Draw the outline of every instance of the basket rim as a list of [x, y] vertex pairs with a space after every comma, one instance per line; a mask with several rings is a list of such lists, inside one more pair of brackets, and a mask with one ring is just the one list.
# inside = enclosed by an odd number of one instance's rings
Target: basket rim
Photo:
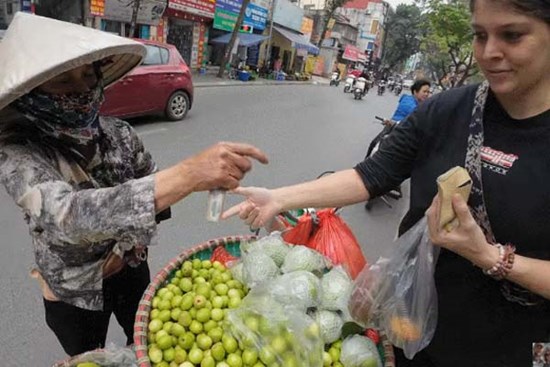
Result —
[[[251, 240], [258, 238], [256, 235], [237, 235], [235, 236], [226, 236], [206, 241], [195, 245], [185, 250], [168, 262], [168, 264], [161, 268], [153, 278], [144, 292], [137, 309], [134, 325], [134, 343], [133, 348], [135, 352], [137, 360], [138, 367], [152, 367], [148, 355], [147, 342], [147, 331], [152, 300], [156, 292], [164, 283], [175, 269], [192, 256], [204, 250], [212, 249], [226, 244]], [[383, 330], [378, 330], [384, 351], [385, 367], [395, 367], [395, 357], [393, 351], [393, 347]]]

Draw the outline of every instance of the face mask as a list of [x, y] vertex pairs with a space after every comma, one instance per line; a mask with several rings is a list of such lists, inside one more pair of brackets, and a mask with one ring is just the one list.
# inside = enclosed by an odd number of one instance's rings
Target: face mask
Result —
[[15, 101], [15, 107], [29, 119], [34, 122], [39, 129], [48, 135], [56, 138], [69, 137], [81, 144], [85, 144], [99, 135], [99, 111], [104, 98], [102, 81], [100, 80], [95, 87], [84, 93], [54, 94], [46, 93], [35, 90]]

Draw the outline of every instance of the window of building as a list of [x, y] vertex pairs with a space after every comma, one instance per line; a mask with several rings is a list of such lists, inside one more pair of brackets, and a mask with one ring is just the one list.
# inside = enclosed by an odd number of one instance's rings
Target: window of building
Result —
[[8, 15], [12, 15], [13, 13], [13, 4], [10, 2], [9, 1], [6, 5], [6, 11]]

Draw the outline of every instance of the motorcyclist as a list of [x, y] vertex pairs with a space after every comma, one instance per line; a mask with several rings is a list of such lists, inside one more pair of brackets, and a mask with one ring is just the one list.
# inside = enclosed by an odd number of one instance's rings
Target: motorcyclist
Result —
[[[397, 107], [391, 119], [384, 120], [384, 129], [373, 139], [368, 148], [366, 157], [369, 157], [378, 143], [388, 135], [390, 134], [394, 127], [416, 109], [416, 107], [430, 96], [430, 91], [431, 83], [427, 80], [420, 79], [416, 81], [411, 87], [411, 94], [405, 94], [401, 96]], [[397, 187], [388, 193], [392, 198], [401, 198], [401, 187]], [[367, 202], [365, 206], [366, 210], [370, 209], [369, 202]]]
[[421, 79], [416, 81], [411, 87], [411, 94], [405, 94], [401, 96], [399, 100], [398, 105], [391, 119], [389, 120], [385, 120], [384, 123], [387, 126], [392, 126], [398, 123], [406, 117], [415, 110], [419, 103], [420, 103], [427, 99], [430, 95], [430, 91], [431, 83], [427, 80]]

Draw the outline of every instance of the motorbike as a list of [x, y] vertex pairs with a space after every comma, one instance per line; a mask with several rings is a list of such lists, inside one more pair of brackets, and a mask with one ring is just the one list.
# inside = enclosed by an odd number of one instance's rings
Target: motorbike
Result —
[[378, 88], [377, 93], [379, 96], [383, 95], [385, 91], [386, 85], [384, 81], [380, 81], [378, 85]]
[[354, 88], [354, 99], [357, 100], [361, 100], [363, 96], [367, 93], [368, 89], [367, 88], [367, 81], [364, 77], [360, 77], [356, 80]]
[[[384, 119], [378, 116], [374, 116], [376, 120], [380, 121], [384, 126], [381, 132], [373, 139], [369, 145], [365, 158], [366, 159], [376, 153], [384, 139], [391, 133], [395, 126], [396, 125], [388, 125], [384, 124]], [[389, 200], [389, 199], [398, 200], [402, 198], [402, 193], [400, 186], [380, 196], [379, 198], [384, 204], [390, 208], [393, 208]], [[368, 201], [365, 205], [365, 210], [370, 211], [378, 198], [375, 198]]]
[[356, 78], [354, 75], [347, 75], [345, 82], [344, 89], [344, 93], [352, 92], [352, 89], [354, 86]]
[[401, 83], [397, 83], [394, 89], [394, 92], [397, 97], [398, 96], [401, 94], [403, 87]]
[[331, 76], [330, 85], [331, 86], [335, 85], [334, 86], [338, 87], [338, 86], [340, 82], [340, 73], [338, 72], [333, 72]]

